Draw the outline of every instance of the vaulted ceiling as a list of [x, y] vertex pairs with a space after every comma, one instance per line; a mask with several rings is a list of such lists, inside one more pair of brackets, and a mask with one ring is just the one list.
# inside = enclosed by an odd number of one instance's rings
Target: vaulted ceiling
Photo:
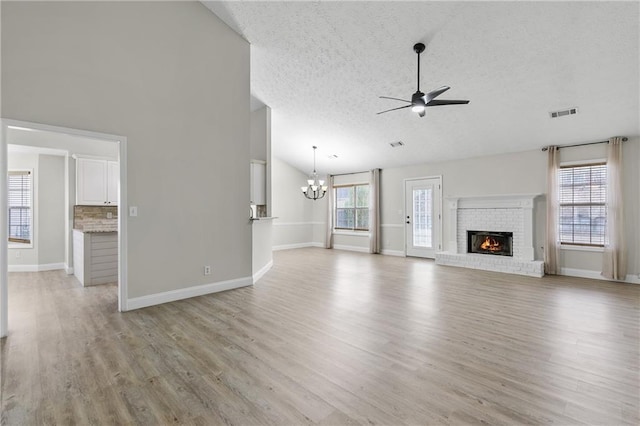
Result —
[[[318, 172], [337, 173], [536, 149], [548, 145], [602, 140], [614, 135], [637, 136], [639, 132], [639, 2], [317, 2], [202, 2], [251, 43], [251, 94], [272, 109], [272, 153], [303, 171], [311, 170], [313, 144], [318, 146]], [[377, 112], [403, 104], [378, 97], [387, 96], [409, 99], [416, 90], [416, 55], [411, 48], [417, 41], [428, 45], [422, 57], [421, 90], [425, 92], [447, 84], [451, 88], [442, 99], [469, 99], [471, 104], [429, 108], [424, 119], [407, 109], [376, 116]], [[551, 119], [548, 112], [577, 106], [577, 115]], [[390, 148], [389, 142], [404, 141], [403, 148]]]

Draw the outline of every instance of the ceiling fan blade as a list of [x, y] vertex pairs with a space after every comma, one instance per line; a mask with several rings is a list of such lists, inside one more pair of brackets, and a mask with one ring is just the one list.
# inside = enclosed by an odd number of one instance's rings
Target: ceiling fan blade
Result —
[[409, 103], [411, 103], [411, 101], [397, 98], [391, 97], [381, 96], [378, 98], [384, 99], [388, 99], [401, 101]]
[[446, 91], [450, 89], [450, 87], [448, 86], [443, 86], [430, 92], [425, 95], [425, 99], [426, 103], [428, 103], [432, 100]]
[[378, 115], [381, 114], [388, 112], [389, 112], [401, 109], [412, 107], [411, 103], [410, 105], [403, 106], [387, 110], [380, 112], [377, 113]]
[[427, 107], [436, 106], [450, 105], [467, 104], [471, 101], [468, 100], [432, 100], [426, 104]]

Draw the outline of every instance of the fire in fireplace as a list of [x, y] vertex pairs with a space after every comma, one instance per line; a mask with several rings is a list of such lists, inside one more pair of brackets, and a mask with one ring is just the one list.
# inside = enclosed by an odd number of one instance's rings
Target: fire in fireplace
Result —
[[513, 232], [479, 231], [467, 231], [467, 243], [468, 253], [490, 254], [494, 255], [513, 256], [512, 246], [513, 238]]

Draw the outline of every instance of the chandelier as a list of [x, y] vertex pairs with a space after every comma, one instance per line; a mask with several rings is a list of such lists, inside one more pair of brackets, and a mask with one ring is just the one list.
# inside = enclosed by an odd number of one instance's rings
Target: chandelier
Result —
[[327, 186], [324, 185], [324, 180], [319, 180], [316, 170], [316, 155], [315, 155], [317, 147], [313, 145], [314, 155], [314, 164], [313, 173], [309, 177], [307, 181], [307, 186], [300, 187], [306, 198], [310, 199], [315, 200], [323, 198], [327, 190]]

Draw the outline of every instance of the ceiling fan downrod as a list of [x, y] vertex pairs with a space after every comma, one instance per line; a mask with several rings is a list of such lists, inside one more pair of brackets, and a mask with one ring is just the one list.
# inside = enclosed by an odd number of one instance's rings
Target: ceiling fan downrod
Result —
[[425, 45], [422, 43], [418, 43], [413, 46], [413, 50], [417, 53], [417, 59], [418, 63], [417, 70], [417, 92], [420, 92], [420, 55], [425, 49]]

